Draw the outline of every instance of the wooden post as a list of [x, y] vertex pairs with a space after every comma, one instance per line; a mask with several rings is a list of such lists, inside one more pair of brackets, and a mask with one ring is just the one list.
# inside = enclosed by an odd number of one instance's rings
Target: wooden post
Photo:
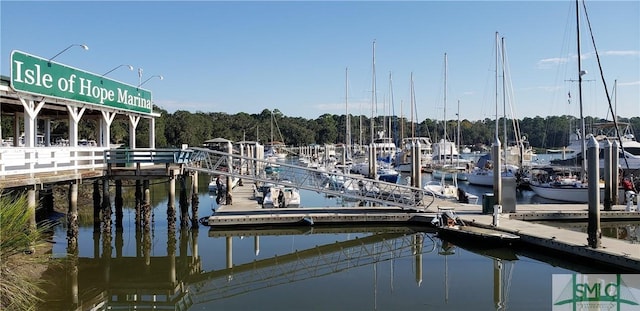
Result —
[[187, 227], [189, 222], [188, 208], [189, 206], [187, 194], [187, 189], [186, 180], [188, 175], [181, 175], [180, 180], [181, 185], [180, 194], [180, 199], [179, 203], [181, 212], [180, 219], [181, 227]]
[[192, 214], [191, 221], [192, 227], [196, 227], [199, 226], [198, 221], [198, 208], [199, 204], [198, 189], [198, 172], [194, 172], [192, 176], [192, 191], [191, 204]]
[[99, 231], [99, 227], [101, 222], [100, 215], [101, 204], [100, 187], [99, 180], [95, 180], [93, 183], [93, 216], [94, 232]]
[[115, 212], [116, 216], [115, 223], [116, 228], [122, 228], [123, 210], [122, 186], [122, 181], [120, 180], [116, 180], [115, 183]]
[[72, 181], [69, 186], [68, 203], [68, 211], [67, 216], [68, 228], [67, 232], [68, 250], [69, 253], [72, 254], [77, 251], [77, 243], [79, 230], [78, 225], [78, 186], [77, 181]]
[[143, 224], [144, 230], [150, 229], [151, 221], [151, 209], [150, 186], [150, 181], [146, 178], [143, 182], [144, 201], [142, 205], [142, 210]]
[[111, 219], [112, 213], [110, 201], [109, 190], [109, 179], [105, 178], [104, 177], [102, 186], [103, 186], [102, 193], [103, 191], [102, 202], [102, 231], [110, 234], [111, 230]]
[[136, 227], [140, 227], [142, 225], [141, 221], [142, 201], [142, 187], [141, 180], [136, 180], [135, 183], [135, 221]]
[[169, 187], [167, 213], [167, 219], [169, 224], [174, 223], [175, 226], [176, 217], [175, 200], [175, 182], [176, 184], [175, 176], [171, 176], [169, 182]]

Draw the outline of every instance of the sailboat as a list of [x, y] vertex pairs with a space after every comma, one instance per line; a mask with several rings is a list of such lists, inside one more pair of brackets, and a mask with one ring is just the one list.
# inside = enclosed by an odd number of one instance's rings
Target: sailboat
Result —
[[[560, 201], [580, 203], [588, 203], [589, 193], [588, 183], [585, 182], [586, 172], [586, 161], [582, 161], [581, 175], [571, 178], [555, 178], [551, 181], [546, 178], [533, 178], [530, 182], [530, 187], [538, 196], [549, 199]], [[581, 57], [577, 57], [578, 71], [578, 83], [580, 114], [582, 139], [581, 140], [581, 150], [582, 154], [586, 154], [585, 139], [585, 122], [583, 114], [582, 89], [582, 76], [587, 72], [582, 70]], [[577, 55], [581, 56], [580, 41], [580, 19], [579, 0], [576, 0], [576, 14], [577, 36]], [[600, 198], [601, 202], [604, 198], [604, 183], [599, 181]], [[618, 198], [624, 198], [624, 192], [619, 189]]]
[[[375, 63], [375, 40], [373, 43], [373, 52], [372, 71], [373, 75], [372, 80], [372, 98], [370, 127], [371, 141], [370, 147], [373, 148], [372, 152], [374, 152], [376, 164], [376, 172], [375, 177], [379, 180], [391, 183], [397, 183], [400, 178], [400, 173], [393, 168], [390, 161], [395, 157], [395, 155], [397, 148], [391, 137], [385, 135], [385, 131], [384, 130], [377, 132], [378, 136], [377, 138], [374, 136], [375, 132], [375, 128], [374, 124], [375, 120], [374, 112], [377, 105], [376, 86]], [[355, 173], [370, 176], [369, 165], [368, 159], [352, 164], [351, 171]]]
[[469, 161], [461, 158], [455, 143], [448, 140], [447, 135], [447, 121], [446, 116], [447, 94], [447, 55], [445, 52], [444, 57], [445, 68], [444, 71], [444, 117], [443, 121], [444, 127], [444, 134], [442, 139], [438, 142], [432, 145], [433, 150], [432, 163], [433, 167], [432, 174], [433, 179], [436, 180], [443, 178], [449, 180], [456, 178], [459, 180], [465, 180], [466, 175], [462, 173], [466, 172], [466, 167]]
[[417, 115], [416, 108], [413, 75], [411, 72], [410, 85], [410, 97], [411, 101], [410, 105], [411, 109], [410, 116], [411, 131], [410, 136], [402, 139], [401, 152], [396, 157], [395, 170], [402, 172], [411, 172], [413, 166], [412, 159], [412, 155], [414, 144], [419, 144], [419, 155], [421, 166], [421, 170], [425, 171], [427, 166], [430, 166], [432, 158], [432, 145], [430, 137], [426, 137], [416, 136], [416, 133], [414, 120], [414, 116]]
[[[286, 159], [287, 153], [280, 151], [284, 145], [284, 141], [276, 120], [272, 110], [271, 112], [271, 116], [270, 137], [270, 142], [265, 147], [265, 159], [271, 162], [282, 161]], [[282, 141], [274, 141], [274, 122], [279, 134]]]
[[[493, 163], [491, 160], [491, 155], [490, 153], [478, 159], [475, 167], [467, 175], [467, 179], [470, 184], [482, 186], [493, 187], [494, 183], [494, 174]], [[498, 95], [497, 97], [499, 87], [498, 78], [499, 57], [498, 56], [499, 51], [502, 50], [502, 58], [503, 94], [506, 87], [505, 78], [505, 65], [506, 61], [504, 43], [504, 38], [502, 38], [502, 46], [500, 43], [498, 32], [496, 32], [496, 66], [495, 70], [496, 76], [496, 83], [495, 87], [496, 91], [496, 137], [498, 137]], [[518, 166], [506, 163], [508, 160], [506, 148], [504, 158], [505, 164], [501, 164], [500, 173], [501, 177], [515, 177], [520, 169]], [[507, 141], [506, 128], [506, 96], [503, 96], [503, 105], [505, 111], [504, 120], [504, 140]]]

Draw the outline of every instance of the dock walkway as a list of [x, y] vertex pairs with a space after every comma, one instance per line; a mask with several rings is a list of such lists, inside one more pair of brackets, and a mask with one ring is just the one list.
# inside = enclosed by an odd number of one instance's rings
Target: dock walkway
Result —
[[[517, 213], [502, 214], [499, 219], [499, 227], [492, 226], [493, 215], [482, 214], [482, 206], [437, 200], [424, 212], [409, 211], [394, 207], [309, 207], [290, 209], [262, 208], [255, 199], [252, 185], [246, 184], [233, 190], [233, 204], [220, 206], [209, 219], [208, 225], [220, 229], [226, 227], [251, 226], [261, 227], [287, 224], [291, 225], [352, 224], [399, 223], [428, 225], [437, 212], [438, 207], [455, 207], [457, 213], [463, 221], [470, 225], [491, 228], [519, 235], [523, 244], [539, 249], [543, 252], [567, 255], [579, 260], [588, 260], [618, 267], [631, 271], [640, 272], [640, 244], [608, 237], [601, 237], [601, 248], [589, 248], [586, 233], [546, 224], [535, 223], [530, 221], [555, 221], [559, 220], [586, 221], [588, 215], [587, 206], [583, 204], [523, 204], [517, 205]], [[602, 220], [633, 221], [640, 221], [640, 212], [626, 212], [623, 206], [614, 206], [612, 211], [600, 211]]]

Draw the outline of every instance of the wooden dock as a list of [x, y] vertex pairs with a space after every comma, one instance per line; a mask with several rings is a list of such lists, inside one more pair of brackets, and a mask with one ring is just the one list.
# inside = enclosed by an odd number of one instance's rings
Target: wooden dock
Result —
[[[425, 211], [410, 211], [394, 207], [317, 207], [294, 208], [280, 209], [276, 208], [264, 209], [257, 202], [252, 186], [247, 183], [233, 189], [233, 204], [220, 206], [208, 220], [207, 224], [217, 231], [232, 228], [260, 228], [280, 226], [302, 226], [343, 225], [391, 224], [413, 226], [419, 225], [428, 228], [439, 207], [455, 207], [457, 214], [469, 225], [492, 228], [519, 235], [525, 247], [541, 253], [569, 257], [574, 259], [608, 265], [636, 273], [640, 272], [640, 244], [602, 236], [600, 249], [588, 247], [587, 233], [555, 226], [530, 222], [534, 221], [587, 221], [587, 204], [523, 204], [517, 205], [517, 213], [503, 214], [499, 217], [499, 227], [492, 226], [493, 215], [482, 214], [482, 206], [437, 200]], [[600, 211], [601, 220], [623, 222], [640, 221], [640, 212], [626, 212], [624, 206], [614, 206], [612, 211]]]

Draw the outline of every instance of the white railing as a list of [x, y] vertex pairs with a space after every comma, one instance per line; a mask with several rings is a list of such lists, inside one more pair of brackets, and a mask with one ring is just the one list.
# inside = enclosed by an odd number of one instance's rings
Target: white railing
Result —
[[17, 147], [9, 147], [7, 148], [0, 148], [0, 176], [4, 176], [24, 174], [56, 172], [66, 170], [91, 169], [105, 169], [104, 151], [108, 148], [98, 147], [37, 147], [33, 148]]

